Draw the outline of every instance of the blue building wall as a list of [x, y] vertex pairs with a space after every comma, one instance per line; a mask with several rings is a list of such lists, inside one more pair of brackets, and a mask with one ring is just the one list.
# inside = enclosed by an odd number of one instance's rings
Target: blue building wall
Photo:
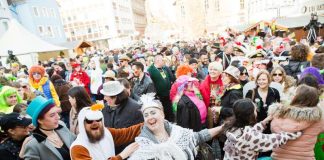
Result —
[[64, 31], [60, 16], [58, 3], [54, 0], [26, 0], [22, 3], [14, 4], [10, 6], [11, 12], [14, 18], [15, 18], [27, 29], [31, 32], [37, 35], [44, 40], [53, 44], [57, 44], [62, 43], [67, 41]]

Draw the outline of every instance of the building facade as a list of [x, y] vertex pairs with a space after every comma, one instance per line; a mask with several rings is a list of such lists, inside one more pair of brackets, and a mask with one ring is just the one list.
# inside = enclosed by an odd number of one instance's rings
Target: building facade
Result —
[[0, 38], [1, 36], [8, 28], [8, 24], [11, 17], [10, 11], [9, 8], [7, 1], [8, 0], [0, 0]]
[[145, 0], [133, 0], [131, 1], [133, 16], [134, 24], [136, 32], [135, 35], [138, 37], [136, 38], [140, 38], [144, 37], [145, 30], [147, 23], [146, 13], [145, 6]]
[[38, 36], [44, 40], [53, 44], [57, 44], [61, 43], [66, 42], [66, 37], [64, 33], [62, 24], [61, 19], [58, 8], [58, 3], [54, 0], [14, 0], [16, 1], [11, 1], [10, 8], [11, 13], [13, 17], [17, 19], [26, 29]]
[[64, 31], [66, 34], [68, 41], [84, 40], [93, 42], [97, 48], [116, 48], [120, 47], [121, 42], [125, 41], [125, 39], [132, 39], [134, 35], [135, 31], [132, 12], [130, 0], [94, 0], [90, 1], [80, 0], [57, 0], [60, 5], [60, 11], [62, 18], [64, 26]]

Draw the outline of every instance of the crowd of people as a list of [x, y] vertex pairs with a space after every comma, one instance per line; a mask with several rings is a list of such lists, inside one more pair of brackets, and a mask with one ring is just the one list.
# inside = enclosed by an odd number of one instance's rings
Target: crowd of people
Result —
[[324, 46], [323, 39], [319, 36], [312, 45], [303, 39], [298, 42], [287, 37], [273, 36], [269, 34], [262, 36], [242, 34], [229, 30], [213, 38], [203, 38], [193, 41], [179, 41], [172, 43], [159, 43], [139, 42], [128, 48], [109, 50], [91, 50], [72, 58], [57, 57], [30, 67], [19, 63], [18, 59], [11, 61], [8, 68], [0, 66], [0, 120], [1, 132], [0, 159], [13, 160], [48, 160], [118, 160], [123, 159], [138, 160], [151, 159], [172, 160], [217, 159], [222, 160], [267, 159], [320, 160], [324, 159]]

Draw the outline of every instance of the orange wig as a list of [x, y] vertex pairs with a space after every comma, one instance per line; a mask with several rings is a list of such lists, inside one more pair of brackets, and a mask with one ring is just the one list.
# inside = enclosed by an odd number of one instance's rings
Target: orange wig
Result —
[[193, 70], [189, 65], [185, 64], [183, 65], [178, 66], [178, 67], [176, 71], [176, 78], [177, 78], [183, 75], [188, 75], [188, 73], [192, 73], [193, 71]]
[[32, 66], [29, 70], [29, 78], [32, 79], [33, 79], [33, 73], [37, 72], [41, 74], [42, 77], [44, 77], [45, 73], [45, 68], [41, 66], [37, 65]]

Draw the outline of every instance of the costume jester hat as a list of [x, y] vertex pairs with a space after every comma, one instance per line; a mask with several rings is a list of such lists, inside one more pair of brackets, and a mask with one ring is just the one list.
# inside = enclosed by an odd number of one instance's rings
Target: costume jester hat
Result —
[[[21, 97], [18, 93], [16, 89], [12, 87], [7, 86], [3, 86], [1, 91], [0, 94], [0, 112], [6, 113], [11, 113], [15, 104], [20, 103], [23, 101]], [[9, 98], [14, 98], [11, 96], [16, 96], [16, 100], [10, 100], [8, 101]], [[10, 104], [11, 103], [13, 104]]]

